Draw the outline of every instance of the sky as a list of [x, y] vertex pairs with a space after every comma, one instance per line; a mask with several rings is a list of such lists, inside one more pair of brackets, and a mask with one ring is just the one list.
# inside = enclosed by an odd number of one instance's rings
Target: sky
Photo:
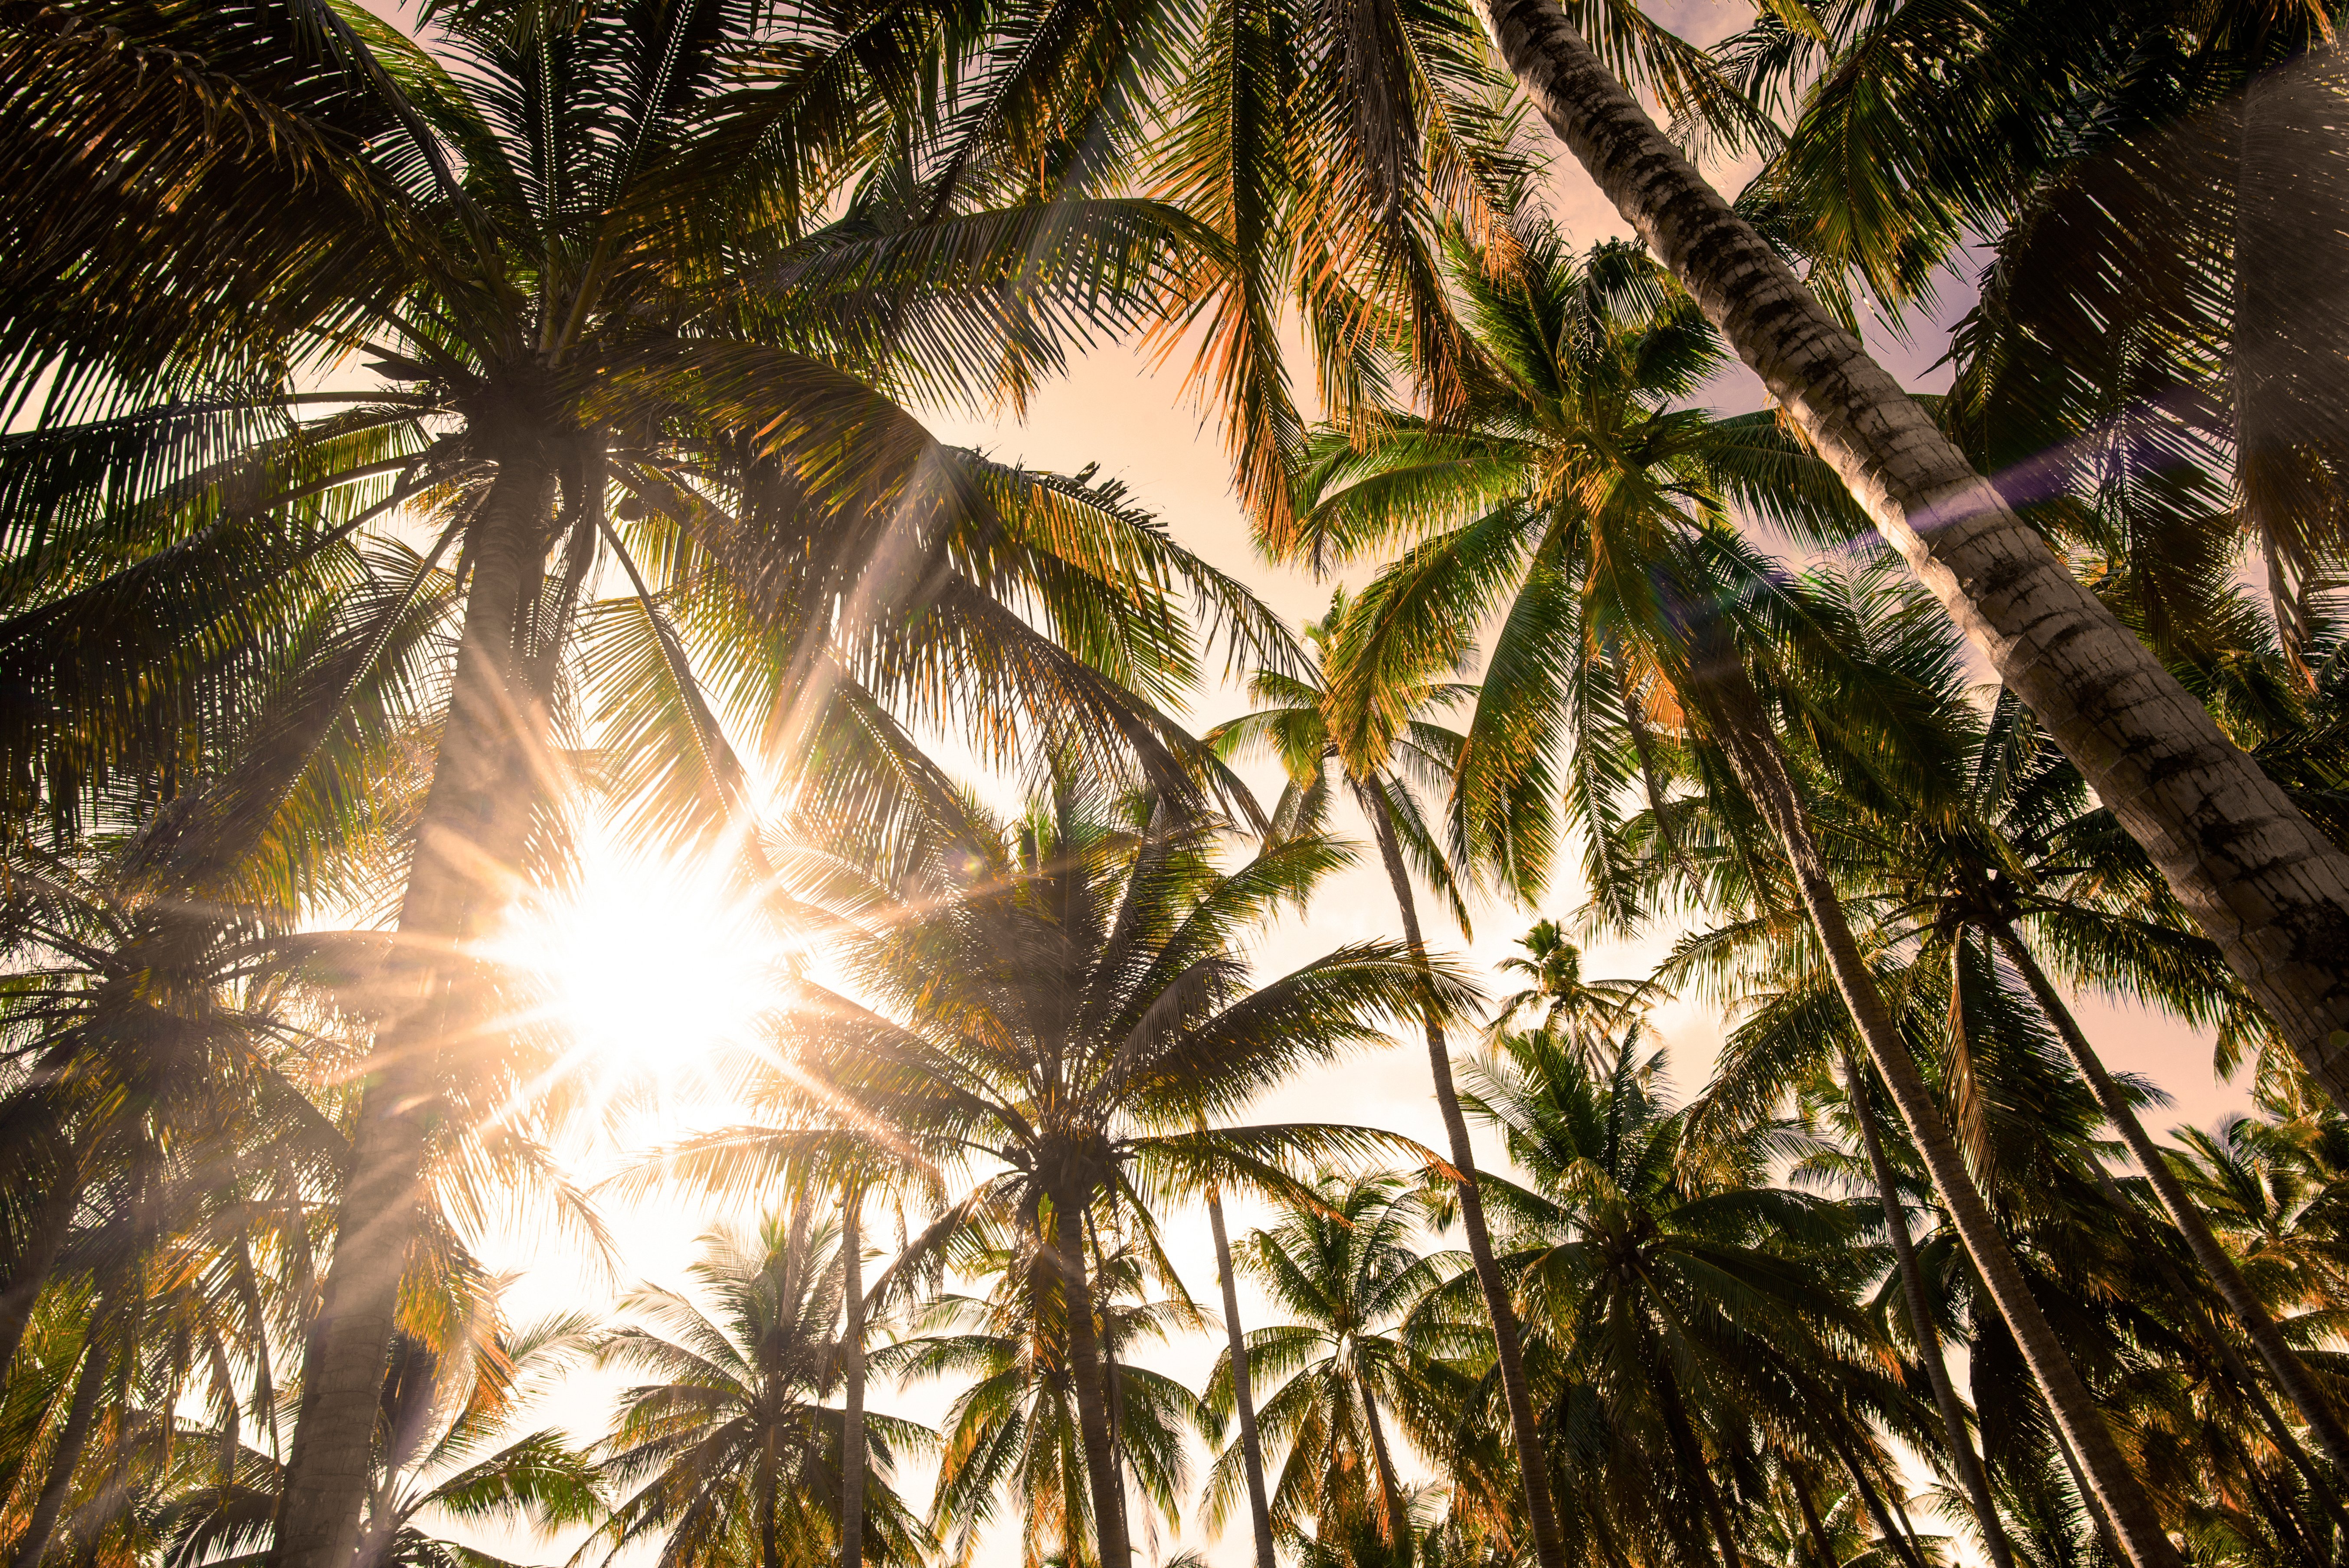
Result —
[[[1129, 345], [1101, 345], [1034, 397], [1024, 423], [932, 411], [932, 428], [942, 438], [1036, 467], [1070, 472], [1092, 463], [1160, 516], [1181, 542], [1248, 583], [1278, 613], [1298, 622], [1320, 615], [1345, 572], [1327, 581], [1257, 557], [1218, 438], [1183, 395], [1181, 362], [1153, 367]], [[667, 875], [630, 865], [626, 845], [599, 852], [585, 898], [601, 911], [569, 971], [615, 1058], [675, 1066], [674, 1028], [651, 1015], [631, 1016], [629, 998], [674, 987], [675, 971], [706, 955], [678, 945], [700, 929]], [[517, 1225], [483, 1239], [491, 1265], [513, 1273], [508, 1305], [517, 1320], [560, 1309], [608, 1310], [617, 1291], [639, 1280], [682, 1285], [698, 1234], [715, 1220], [747, 1226], [756, 1216], [749, 1205], [720, 1215], [698, 1200], [677, 1197], [608, 1210], [618, 1254], [606, 1274], [567, 1241]], [[1411, 1040], [1299, 1077], [1257, 1107], [1257, 1119], [1343, 1120], [1393, 1130], [1434, 1146], [1442, 1142], [1422, 1044]], [[2241, 1089], [2214, 1080], [2209, 1039], [2126, 1004], [2078, 997], [2082, 1021], [2113, 1067], [2147, 1075], [2175, 1097], [2158, 1126], [2208, 1123], [2246, 1102]], [[1260, 974], [1276, 975], [1342, 944], [1397, 934], [1393, 900], [1372, 856], [1330, 880], [1304, 916], [1287, 918], [1257, 954]], [[1429, 905], [1430, 940], [1463, 953], [1495, 992], [1515, 988], [1492, 970], [1537, 917], [1569, 917], [1582, 898], [1570, 870], [1536, 909], [1481, 908], [1471, 936], [1445, 930]], [[1940, 391], [1948, 382], [1938, 362], [1950, 327], [1971, 302], [1968, 280], [1958, 276], [1906, 339], [1877, 322], [1865, 334], [1879, 356], [1913, 390]], [[1705, 1082], [1727, 1021], [1692, 1002], [1668, 1001], [1651, 1020], [1683, 1094]], [[1555, 171], [1546, 193], [1554, 218], [1577, 244], [1628, 235], [1628, 228], [1571, 162]], [[1204, 1215], [1194, 1212], [1165, 1217], [1173, 1258], [1195, 1297], [1212, 1305], [1216, 1286]], [[1586, 975], [1645, 976], [1681, 931], [1661, 925], [1630, 942], [1597, 942], [1585, 950]], [[598, 1432], [615, 1378], [578, 1376], [543, 1407], [543, 1418]], [[1703, 43], [1751, 16], [1745, 5], [1688, 0], [1652, 7], [1660, 21]], [[618, 1138], [570, 1150], [584, 1179], [610, 1172], [629, 1149], [675, 1133], [658, 1115], [639, 1119]], [[1195, 1531], [1142, 1543], [1146, 1553], [1196, 1548], [1215, 1568], [1238, 1568], [1249, 1557], [1244, 1525], [1213, 1540]], [[1220, 1334], [1166, 1346], [1137, 1359], [1200, 1387], [1220, 1344]], [[874, 1408], [934, 1424], [952, 1389], [883, 1385], [869, 1396]], [[1762, 407], [1762, 387], [1744, 367], [1731, 366], [1708, 387], [1708, 402], [1726, 412]], [[1199, 728], [1244, 710], [1245, 692], [1229, 682], [1203, 695], [1186, 717]], [[532, 1544], [510, 1539], [482, 1542], [526, 1562], [556, 1562], [574, 1542]], [[898, 1480], [910, 1499], [927, 1501], [927, 1470], [918, 1465]], [[1012, 1561], [1016, 1542], [999, 1535], [980, 1556], [983, 1564]], [[1752, 170], [1733, 165], [1707, 171], [1731, 190]], [[1235, 1234], [1261, 1219], [1243, 1204], [1231, 1214]], [[1244, 1291], [1242, 1315], [1262, 1324], [1263, 1303]], [[1278, 780], [1260, 767], [1251, 779], [1268, 798]]]

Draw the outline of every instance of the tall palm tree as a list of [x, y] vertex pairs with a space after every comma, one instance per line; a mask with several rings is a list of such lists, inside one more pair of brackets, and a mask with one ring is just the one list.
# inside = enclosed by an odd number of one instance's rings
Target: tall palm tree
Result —
[[[1248, 1333], [1245, 1361], [1221, 1357], [1210, 1380], [1207, 1402], [1220, 1411], [1232, 1401], [1237, 1374], [1244, 1369], [1267, 1385], [1260, 1418], [1270, 1442], [1288, 1450], [1269, 1498], [1276, 1527], [1293, 1536], [1309, 1517], [1322, 1542], [1360, 1528], [1391, 1551], [1408, 1550], [1413, 1525], [1389, 1422], [1425, 1437], [1441, 1412], [1455, 1410], [1471, 1398], [1465, 1376], [1411, 1344], [1404, 1319], [1444, 1276], [1442, 1261], [1412, 1250], [1422, 1212], [1415, 1190], [1399, 1175], [1377, 1173], [1350, 1179], [1325, 1175], [1308, 1202], [1284, 1202], [1272, 1226], [1244, 1238], [1239, 1260], [1286, 1320]], [[1234, 1447], [1218, 1456], [1209, 1484], [1209, 1505], [1218, 1512], [1230, 1502], [1239, 1451]]]
[[[1595, 1071], [1559, 1037], [1542, 1031], [1504, 1037], [1468, 1073], [1471, 1109], [1499, 1129], [1526, 1185], [1493, 1183], [1516, 1270], [1557, 1345], [1552, 1356], [1606, 1404], [1617, 1427], [1661, 1438], [1649, 1450], [1669, 1468], [1683, 1495], [1661, 1506], [1690, 1508], [1725, 1568], [1741, 1568], [1738, 1541], [1715, 1470], [1733, 1474], [1746, 1427], [1764, 1429], [1817, 1466], [1843, 1470], [1863, 1498], [1877, 1497], [1890, 1470], [1868, 1425], [1871, 1418], [1914, 1442], [1929, 1429], [1903, 1388], [1874, 1364], [1850, 1290], [1863, 1269], [1847, 1208], [1768, 1184], [1774, 1129], [1755, 1129], [1739, 1141], [1696, 1147], [1659, 1090], [1660, 1056], [1640, 1056], [1637, 1027], [1626, 1031], [1609, 1061]], [[1897, 1550], [1903, 1535], [1887, 1513], [1878, 1527]]]
[[1214, 863], [1222, 826], [1144, 799], [1119, 809], [1069, 783], [1018, 818], [998, 822], [933, 779], [926, 820], [785, 858], [781, 870], [827, 930], [829, 953], [867, 1003], [801, 981], [778, 1016], [773, 1068], [754, 1084], [754, 1099], [779, 1124], [717, 1132], [672, 1148], [633, 1179], [641, 1184], [679, 1172], [721, 1188], [775, 1177], [802, 1181], [886, 1151], [939, 1171], [971, 1167], [978, 1181], [912, 1243], [915, 1257], [935, 1253], [981, 1219], [1023, 1236], [1038, 1312], [1065, 1342], [1100, 1563], [1124, 1565], [1129, 1551], [1105, 1362], [1092, 1312], [1089, 1264], [1102, 1235], [1126, 1227], [1152, 1247], [1155, 1201], [1216, 1186], [1291, 1191], [1290, 1160], [1374, 1147], [1425, 1153], [1394, 1134], [1325, 1124], [1211, 1125], [1298, 1068], [1381, 1038], [1382, 1019], [1467, 1006], [1468, 987], [1393, 943], [1355, 944], [1258, 985], [1238, 944], [1344, 857], [1320, 835], [1279, 840], [1230, 872]]
[[[440, 7], [432, 54], [374, 18], [324, 4], [90, 5], [57, 19], [7, 22], [10, 150], [32, 189], [6, 291], [7, 398], [43, 397], [37, 428], [6, 438], [4, 531], [16, 554], [0, 645], [17, 703], [0, 742], [23, 810], [69, 819], [91, 794], [235, 740], [244, 761], [202, 830], [238, 845], [372, 797], [353, 766], [355, 695], [392, 692], [400, 728], [438, 734], [397, 913], [397, 943], [275, 1552], [283, 1568], [342, 1568], [365, 1490], [367, 1431], [437, 1097], [436, 1063], [479, 999], [450, 954], [481, 935], [545, 843], [544, 803], [565, 771], [550, 729], [579, 651], [604, 688], [616, 782], [648, 792], [655, 825], [701, 830], [739, 818], [743, 780], [719, 716], [752, 714], [765, 741], [844, 789], [879, 733], [865, 709], [877, 697], [968, 727], [995, 756], [1038, 737], [1095, 755], [1139, 746], [1170, 790], [1186, 788], [1146, 694], [1177, 688], [1191, 674], [1173, 585], [1237, 606], [1237, 589], [1173, 546], [1116, 494], [943, 450], [892, 396], [979, 401], [1020, 387], [1094, 324], [1133, 318], [1190, 234], [1174, 210], [1144, 201], [1000, 207], [854, 179], [862, 150], [911, 134], [895, 118], [936, 19], [916, 12], [885, 36], [811, 15], [783, 46], [756, 5], [619, 3], [554, 12]], [[322, 616], [320, 593], [353, 570], [371, 532], [420, 518], [428, 547], [361, 606]], [[255, 710], [256, 672], [305, 650], [297, 687]], [[421, 600], [456, 645], [396, 635]], [[609, 563], [630, 592], [582, 606]], [[295, 390], [331, 371], [347, 389]]]
[[[1709, 784], [1740, 791], [1777, 848], [1861, 1040], [1925, 1158], [1972, 1257], [2140, 1568], [2169, 1568], [2175, 1550], [2001, 1234], [1851, 930], [1779, 732], [1801, 725], [1822, 754], [1861, 776], [1907, 754], [1906, 729], [1945, 723], [1928, 686], [1875, 677], [1845, 615], [1795, 588], [1729, 524], [1733, 498], [1798, 530], [1829, 533], [1848, 503], [1768, 414], [1724, 418], [1679, 405], [1715, 361], [1719, 344], [1691, 302], [1630, 247], [1601, 246], [1579, 267], [1554, 240], [1526, 242], [1512, 276], [1495, 279], [1464, 243], [1455, 249], [1454, 283], [1490, 372], [1462, 416], [1443, 425], [1403, 418], [1360, 450], [1333, 430], [1320, 441], [1309, 521], [1351, 545], [1427, 533], [1371, 583], [1350, 625], [1348, 713], [1374, 712], [1378, 683], [1464, 662], [1479, 625], [1501, 619], [1456, 773], [1454, 833], [1506, 866], [1524, 896], [1538, 895], [1556, 798], [1581, 817], [1597, 913], [1626, 926], [1640, 918], [1634, 878], [1615, 860], [1612, 824], [1632, 788], [1643, 785], [1660, 829], [1671, 817], [1660, 792], [1651, 730], [1665, 717], [1700, 738]], [[1555, 789], [1560, 751], [1570, 748], [1571, 788]]]
[[[599, 1472], [623, 1491], [602, 1534], [610, 1557], [639, 1542], [658, 1541], [662, 1564], [717, 1561], [771, 1567], [832, 1556], [843, 1533], [839, 1478], [849, 1412], [827, 1402], [840, 1381], [847, 1348], [836, 1334], [844, 1273], [840, 1230], [805, 1203], [763, 1219], [755, 1238], [714, 1230], [702, 1238], [703, 1257], [690, 1271], [706, 1307], [686, 1294], [647, 1284], [625, 1298], [621, 1308], [643, 1322], [605, 1331], [596, 1344], [599, 1361], [648, 1374], [654, 1380], [624, 1389], [599, 1460]], [[928, 1440], [926, 1429], [894, 1418], [860, 1411], [874, 1474], [864, 1496], [866, 1534], [877, 1561], [918, 1563], [926, 1544], [920, 1525], [885, 1483], [899, 1449]]]
[[[2330, 843], [2150, 652], [2074, 575], [1989, 481], [1661, 132], [1553, 0], [1479, 0], [1476, 8], [1535, 108], [1669, 271], [1678, 278], [1884, 535], [2153, 861], [2320, 1083], [2349, 1097], [2349, 984], [2335, 958], [2349, 929], [2349, 854]], [[2156, 1545], [2148, 1561], [2168, 1563], [2172, 1553]]]
[[[1342, 663], [1350, 605], [1340, 592], [1325, 619], [1306, 632], [1320, 656], [1320, 671], [1304, 676], [1264, 669], [1250, 680], [1253, 698], [1270, 705], [1216, 727], [1205, 739], [1226, 758], [1268, 752], [1281, 761], [1288, 778], [1273, 818], [1276, 832], [1295, 832], [1322, 823], [1340, 788], [1350, 795], [1371, 829], [1412, 952], [1426, 954], [1412, 878], [1413, 868], [1446, 899], [1464, 930], [1467, 923], [1465, 903], [1452, 859], [1421, 800], [1423, 791], [1448, 789], [1462, 755], [1462, 737], [1435, 723], [1431, 716], [1469, 696], [1474, 688], [1410, 672], [1398, 678], [1365, 679]], [[1444, 1127], [1472, 1260], [1484, 1297], [1535, 1544], [1542, 1568], [1564, 1568], [1564, 1552], [1545, 1467], [1538, 1463], [1539, 1428], [1525, 1380], [1519, 1327], [1491, 1247], [1466, 1122], [1460, 1110], [1444, 1027], [1433, 1005], [1424, 1022], [1430, 1070]], [[1521, 858], [1526, 851], [1512, 844], [1495, 858]]]
[[1237, 1429], [1236, 1439], [1248, 1510], [1255, 1568], [1275, 1568], [1275, 1544], [1253, 1380], [1247, 1362], [1246, 1336], [1239, 1308], [1237, 1272], [1219, 1189], [1210, 1186], [1206, 1197], [1226, 1332], [1226, 1363], [1231, 1367], [1230, 1398]]
[[1634, 1007], [1652, 1003], [1661, 995], [1654, 981], [1584, 980], [1580, 948], [1569, 941], [1556, 920], [1538, 921], [1518, 943], [1526, 955], [1511, 955], [1499, 961], [1500, 973], [1526, 975], [1528, 986], [1500, 1000], [1491, 1026], [1497, 1032], [1509, 1026], [1527, 1009], [1540, 1009], [1537, 1027], [1557, 1033], [1562, 1026], [1570, 1037], [1597, 1052], [1625, 1022]]
[[[953, 1563], [967, 1564], [1006, 1500], [1022, 1523], [1023, 1562], [1030, 1567], [1089, 1562], [1085, 1463], [1065, 1334], [1042, 1312], [1035, 1285], [1049, 1274], [1034, 1266], [1035, 1242], [1013, 1230], [978, 1226], [955, 1246], [956, 1272], [991, 1284], [984, 1297], [941, 1292], [919, 1303], [916, 1332], [875, 1352], [875, 1363], [899, 1377], [967, 1377], [951, 1408], [931, 1517]], [[1198, 1326], [1196, 1309], [1181, 1298], [1143, 1300], [1151, 1261], [1129, 1245], [1114, 1244], [1109, 1254], [1091, 1260], [1091, 1282], [1121, 1471], [1173, 1526], [1179, 1505], [1187, 1434], [1211, 1420], [1202, 1404], [1175, 1380], [1133, 1364], [1131, 1350], [1175, 1328]]]

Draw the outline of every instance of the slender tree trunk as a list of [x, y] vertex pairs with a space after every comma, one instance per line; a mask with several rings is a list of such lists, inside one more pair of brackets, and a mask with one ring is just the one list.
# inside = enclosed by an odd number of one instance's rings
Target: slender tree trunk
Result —
[[1389, 1545], [1397, 1545], [1408, 1539], [1408, 1519], [1396, 1470], [1371, 1390], [1367, 1387], [1358, 1386], [1355, 1391], [1361, 1403], [1366, 1430], [1379, 1473], [1382, 1519]]
[[777, 1506], [778, 1499], [778, 1475], [773, 1435], [771, 1430], [765, 1438], [765, 1448], [761, 1465], [760, 1518], [761, 1568], [782, 1568], [780, 1551]]
[[1547, 122], [1767, 387], [1909, 564], [2149, 855], [2320, 1082], [2349, 1106], [2349, 857], [2333, 846], [2134, 635], [2080, 583], [1895, 382], [1660, 132], [1551, 0], [1477, 0], [1502, 55]]
[[1774, 734], [1761, 719], [1759, 701], [1717, 622], [1697, 629], [1701, 673], [1685, 694], [1699, 707], [1747, 792], [1781, 842], [1835, 982], [1871, 1059], [1898, 1107], [1963, 1244], [2137, 1568], [2182, 1568], [2182, 1560], [2044, 1312], [1978, 1189], [1857, 943], [1812, 835], [1807, 814]]
[[2117, 1536], [2111, 1519], [2085, 1473], [2076, 1454], [2058, 1421], [2053, 1432], [2054, 1440], [2070, 1480], [2096, 1535], [2108, 1553], [2117, 1559], [2126, 1559], [2127, 1555]]
[[860, 1214], [864, 1196], [862, 1187], [851, 1181], [843, 1194], [843, 1215], [844, 1397], [842, 1455], [841, 1568], [862, 1568], [864, 1543], [864, 1498], [866, 1461], [864, 1421], [865, 1367]]
[[47, 1475], [29, 1520], [12, 1553], [11, 1568], [36, 1568], [49, 1548], [93, 1425], [109, 1360], [93, 1325], [69, 1399], [67, 1413], [53, 1447]]
[[1850, 1099], [1878, 1191], [1914, 1336], [1944, 1424], [1954, 1463], [1977, 1518], [1986, 1550], [1996, 1568], [2014, 1568], [2013, 1556], [1982, 1462], [1972, 1445], [1962, 1407], [1948, 1373], [1942, 1344], [1931, 1309], [1931, 1300], [1899, 1195], [1895, 1172], [1885, 1151], [1870, 1099], [1866, 1074], [1858, 1061], [1847, 1053], [1843, 1066]]
[[416, 1234], [429, 1131], [437, 1115], [440, 1053], [462, 1006], [462, 972], [450, 950], [478, 932], [502, 903], [528, 826], [533, 772], [545, 720], [544, 707], [516, 676], [516, 631], [542, 573], [552, 480], [543, 466], [504, 463], [481, 510], [450, 709], [404, 893], [388, 976], [393, 1015], [382, 1028], [361, 1100], [337, 1222], [336, 1242], [313, 1331], [269, 1568], [349, 1568], [367, 1491], [371, 1441], [404, 1264]]
[[68, 1148], [49, 1190], [44, 1194], [19, 1255], [14, 1260], [5, 1287], [0, 1289], [0, 1394], [6, 1390], [10, 1369], [33, 1313], [68, 1233], [82, 1189], [75, 1162]]
[[1807, 1535], [1823, 1568], [1841, 1568], [1817, 1512], [1807, 1484], [1795, 1468], [1790, 1466], [1787, 1472], [1790, 1484], [1795, 1492]]
[[[1426, 1031], [1431, 1073], [1446, 1134], [1451, 1162], [1461, 1177], [1457, 1185], [1463, 1225], [1494, 1335], [1496, 1365], [1516, 1451], [1538, 1568], [1568, 1568], [1544, 1452], [1523, 1366], [1521, 1329], [1491, 1246], [1468, 1130], [1454, 1088], [1444, 1035], [1431, 1000], [1427, 1014]], [[1383, 799], [1372, 787], [1357, 789], [1371, 823], [1398, 904], [1407, 944], [1423, 960], [1425, 953], [1409, 876]]]
[[1068, 1332], [1071, 1376], [1078, 1407], [1080, 1434], [1095, 1520], [1095, 1536], [1101, 1568], [1132, 1568], [1132, 1554], [1125, 1530], [1121, 1481], [1117, 1470], [1101, 1351], [1093, 1323], [1083, 1245], [1082, 1219], [1074, 1193], [1054, 1196], [1055, 1264], [1061, 1284]]
[[1675, 1455], [1691, 1485], [1697, 1490], [1707, 1522], [1724, 1568], [1742, 1568], [1741, 1559], [1720, 1494], [1712, 1479], [1661, 1346], [1650, 1342], [1656, 1362], [1658, 1401]]
[[1926, 1568], [1905, 1512], [1896, 1498], [1894, 1507], [1900, 1509], [1898, 1520], [1851, 1449], [1830, 1429], [1823, 1429], [1823, 1436], [1847, 1476], [1856, 1494], [1885, 1542], [1906, 1568]]
[[[2212, 1378], [2214, 1388], [2223, 1391], [2239, 1411], [2248, 1407], [2266, 1429], [2277, 1449], [2307, 1481], [2311, 1494], [2334, 1528], [2349, 1537], [2349, 1513], [2345, 1515], [2334, 1492], [2335, 1480], [2306, 1449], [2270, 1400], [2257, 1377], [2218, 1324], [2203, 1316], [2201, 1321], [2225, 1377]], [[2200, 1296], [2171, 1264], [2156, 1237], [2148, 1256], [2167, 1284], [2190, 1311], [2200, 1305]], [[2100, 1194], [2116, 1213], [2136, 1219], [2137, 1212], [2093, 1154], [2085, 1161]]]
[[1217, 1264], [1251, 1524], [1255, 1568], [1276, 1568], [1261, 1448], [1238, 1305], [1235, 1273], [1219, 1193], [1211, 1187], [1206, 1199]]
[[2032, 953], [2008, 924], [1991, 927], [1992, 938], [2020, 974], [2138, 1163], [2202, 1271], [2209, 1278], [2339, 1475], [2349, 1478], [2349, 1435], [2334, 1408], [2212, 1232], [2207, 1219], [2151, 1138]]

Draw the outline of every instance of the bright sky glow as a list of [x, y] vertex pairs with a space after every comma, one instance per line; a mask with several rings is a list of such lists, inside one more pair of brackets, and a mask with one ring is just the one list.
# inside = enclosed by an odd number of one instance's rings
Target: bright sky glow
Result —
[[647, 1079], [672, 1090], [709, 1063], [716, 1047], [752, 1043], [761, 1016], [774, 1006], [786, 955], [783, 937], [757, 901], [744, 896], [721, 853], [678, 860], [591, 839], [574, 886], [537, 893], [513, 910], [492, 954], [533, 977], [554, 1019], [574, 1042], [575, 1068], [618, 1088], [628, 1079]]

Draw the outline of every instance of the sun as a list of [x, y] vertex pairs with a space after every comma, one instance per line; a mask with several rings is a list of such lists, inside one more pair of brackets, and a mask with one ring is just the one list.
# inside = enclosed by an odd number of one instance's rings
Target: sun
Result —
[[769, 915], [719, 866], [690, 864], [593, 841], [584, 848], [580, 873], [572, 887], [532, 895], [511, 910], [491, 954], [529, 977], [551, 1019], [572, 1038], [574, 1051], [606, 1070], [670, 1077], [703, 1063], [722, 1045], [750, 1045], [778, 1002], [788, 949]]

